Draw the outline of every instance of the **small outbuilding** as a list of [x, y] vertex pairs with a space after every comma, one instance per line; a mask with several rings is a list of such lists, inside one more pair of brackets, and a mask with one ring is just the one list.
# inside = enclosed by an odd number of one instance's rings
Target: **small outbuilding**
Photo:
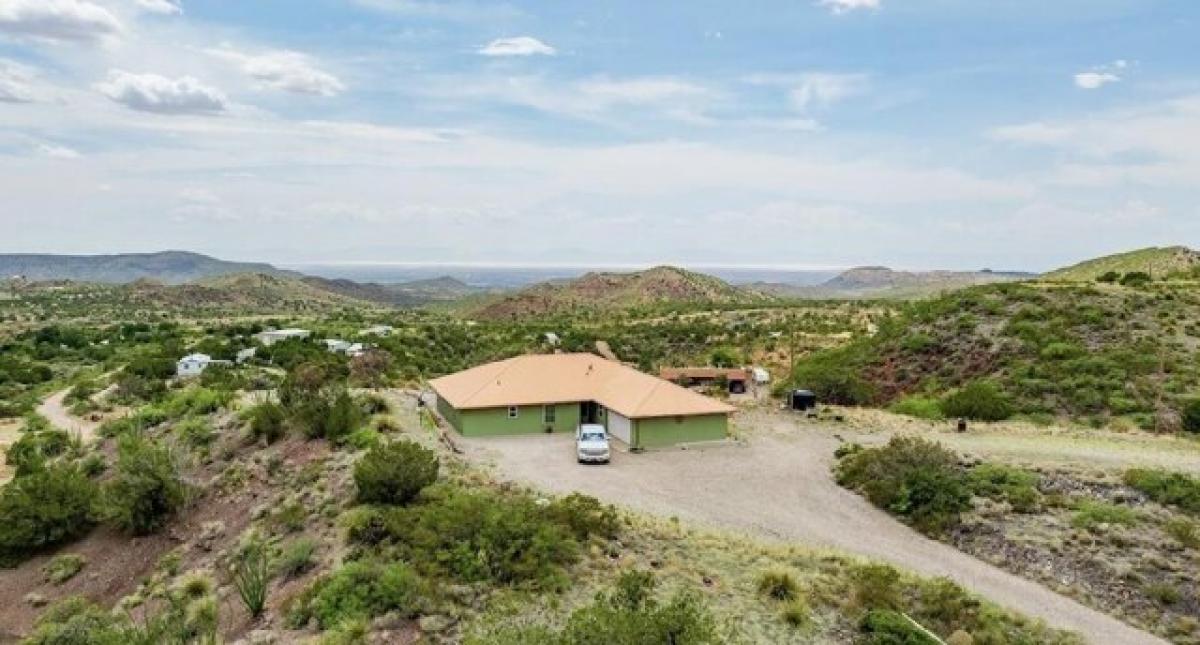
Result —
[[738, 394], [746, 392], [751, 375], [748, 370], [737, 368], [698, 367], [679, 367], [675, 368], [661, 368], [659, 376], [664, 379], [685, 386], [708, 386], [723, 383], [730, 393]]
[[274, 330], [263, 331], [254, 336], [259, 342], [266, 346], [270, 346], [277, 342], [292, 339], [303, 339], [310, 336], [311, 332], [307, 330], [294, 328]]
[[177, 360], [176, 376], [180, 378], [188, 378], [200, 376], [210, 365], [230, 365], [231, 361], [214, 359], [208, 355], [199, 353], [194, 353]]
[[581, 423], [604, 424], [610, 436], [637, 450], [693, 442], [721, 440], [727, 436], [729, 416], [734, 407], [616, 362], [586, 352], [520, 356], [480, 366], [430, 381], [439, 414], [464, 436], [472, 437], [510, 434], [573, 433]]

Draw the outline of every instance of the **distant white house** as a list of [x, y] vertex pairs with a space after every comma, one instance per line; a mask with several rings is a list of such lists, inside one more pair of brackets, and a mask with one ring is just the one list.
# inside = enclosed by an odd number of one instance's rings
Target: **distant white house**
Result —
[[361, 343], [351, 343], [347, 341], [339, 339], [324, 339], [323, 341], [329, 351], [333, 353], [337, 353], [352, 357], [362, 355], [365, 351], [365, 346]]
[[264, 331], [254, 335], [255, 338], [265, 346], [270, 346], [279, 341], [290, 339], [301, 339], [309, 337], [311, 333], [310, 331], [296, 328], [288, 328], [290, 329], [270, 330]]
[[393, 333], [394, 329], [392, 326], [386, 325], [376, 325], [360, 331], [360, 335], [372, 335], [381, 337], [385, 337], [389, 336]]
[[199, 376], [211, 365], [230, 365], [231, 361], [214, 359], [205, 354], [195, 353], [181, 358], [177, 363], [176, 375], [180, 378], [187, 378]]
[[241, 364], [255, 357], [258, 348], [252, 347], [244, 349], [238, 351], [236, 355], [236, 363]]
[[770, 383], [770, 374], [766, 369], [759, 367], [753, 367], [751, 370], [754, 382], [759, 385], [764, 385]]

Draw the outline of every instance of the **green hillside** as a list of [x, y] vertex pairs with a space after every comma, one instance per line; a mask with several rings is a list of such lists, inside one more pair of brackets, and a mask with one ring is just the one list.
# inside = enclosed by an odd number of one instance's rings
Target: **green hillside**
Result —
[[1095, 281], [1106, 275], [1122, 276], [1131, 273], [1145, 273], [1155, 280], [1185, 274], [1189, 274], [1200, 267], [1200, 253], [1183, 246], [1151, 247], [1092, 259], [1045, 274], [1042, 279], [1047, 281], [1064, 282], [1088, 282]]
[[98, 255], [83, 256], [42, 254], [0, 254], [0, 277], [20, 276], [31, 281], [62, 280], [104, 283], [127, 283], [143, 279], [148, 279], [169, 284], [177, 284], [226, 275], [244, 273], [255, 273], [286, 277], [299, 277], [297, 273], [281, 270], [264, 263], [230, 262], [195, 253], [183, 251], [166, 251], [153, 253]]
[[661, 266], [643, 271], [624, 273], [590, 273], [571, 281], [542, 283], [492, 300], [471, 312], [477, 317], [487, 319], [519, 319], [584, 311], [617, 311], [640, 307], [691, 305], [738, 305], [769, 302], [774, 298], [741, 290], [715, 277], [674, 267]]
[[882, 325], [875, 336], [861, 338], [841, 348], [815, 354], [799, 362], [791, 384], [814, 389], [826, 400], [851, 404], [890, 405], [923, 416], [966, 416], [1002, 418], [1015, 414], [1064, 417], [1105, 423], [1119, 417], [1142, 427], [1172, 430], [1181, 427], [1183, 410], [1200, 392], [1200, 290], [1187, 283], [1159, 283], [1146, 288], [1010, 284], [975, 287], [927, 301], [908, 304], [900, 315]]

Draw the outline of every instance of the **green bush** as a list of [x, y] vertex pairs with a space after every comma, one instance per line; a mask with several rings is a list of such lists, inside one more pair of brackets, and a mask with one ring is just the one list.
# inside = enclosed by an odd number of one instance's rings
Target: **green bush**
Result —
[[1139, 271], [1127, 272], [1121, 277], [1120, 284], [1124, 286], [1135, 287], [1141, 287], [1145, 286], [1151, 282], [1152, 278], [1148, 273]]
[[156, 445], [136, 434], [126, 434], [119, 439], [115, 477], [107, 483], [104, 494], [106, 515], [120, 528], [138, 535], [149, 534], [161, 528], [171, 516], [185, 504], [188, 490], [179, 475], [175, 461], [167, 447]]
[[197, 417], [182, 420], [175, 426], [175, 430], [183, 441], [193, 448], [202, 449], [211, 446], [217, 435], [215, 430], [207, 419]]
[[900, 584], [900, 573], [894, 568], [886, 564], [872, 563], [857, 566], [850, 571], [851, 584], [851, 596], [855, 604], [864, 609], [891, 609], [899, 606], [901, 597]]
[[758, 581], [758, 592], [772, 599], [784, 601], [796, 598], [799, 592], [799, 586], [791, 572], [785, 569], [771, 569], [760, 574]]
[[1173, 518], [1166, 523], [1165, 530], [1167, 534], [1178, 542], [1182, 546], [1194, 549], [1200, 549], [1200, 526], [1194, 521], [1184, 518]]
[[948, 417], [969, 419], [983, 421], [1000, 421], [1012, 416], [1013, 408], [1008, 398], [994, 382], [983, 380], [971, 382], [964, 387], [946, 396], [941, 403], [942, 412]]
[[957, 523], [960, 513], [970, 507], [970, 493], [956, 455], [939, 444], [914, 436], [895, 436], [883, 447], [859, 450], [844, 456], [835, 468], [838, 484], [860, 491], [875, 505], [907, 519], [917, 529], [930, 533], [938, 533]]
[[1184, 511], [1193, 514], [1200, 514], [1200, 479], [1186, 474], [1159, 469], [1129, 469], [1124, 476], [1124, 483], [1140, 491], [1158, 503], [1175, 506]]
[[851, 366], [838, 363], [836, 357], [825, 357], [819, 354], [798, 365], [791, 381], [795, 386], [804, 388], [813, 392], [821, 402], [842, 405], [866, 405], [874, 402], [876, 391], [874, 386], [862, 377], [857, 369]]
[[1131, 526], [1137, 522], [1138, 516], [1134, 510], [1124, 506], [1091, 500], [1085, 500], [1078, 503], [1071, 521], [1073, 527], [1090, 530], [1102, 524]]
[[426, 487], [436, 481], [440, 464], [435, 453], [411, 441], [401, 440], [377, 446], [369, 450], [355, 465], [354, 474], [358, 500], [364, 503], [405, 504], [411, 501]]
[[232, 580], [241, 600], [252, 618], [258, 618], [265, 608], [270, 580], [269, 560], [265, 544], [255, 539], [241, 549], [235, 559]]
[[411, 618], [419, 612], [424, 592], [423, 582], [413, 570], [403, 563], [385, 563], [365, 561], [355, 561], [318, 580], [296, 599], [290, 608], [288, 621], [295, 626], [302, 626], [314, 619], [322, 629], [330, 629], [347, 621], [368, 619], [392, 612]]
[[620, 524], [619, 517], [614, 507], [603, 503], [593, 497], [577, 493], [572, 494], [554, 501], [548, 508], [549, 515], [560, 524], [567, 527], [578, 541], [583, 542], [593, 536], [612, 540], [618, 536]]
[[884, 609], [872, 609], [865, 615], [859, 625], [865, 637], [860, 641], [865, 645], [939, 645], [938, 641], [931, 637], [898, 612]]
[[1187, 400], [1182, 407], [1181, 415], [1182, 419], [1182, 426], [1185, 431], [1192, 433], [1200, 433], [1200, 398]]
[[286, 431], [287, 414], [282, 406], [274, 402], [269, 401], [258, 404], [246, 412], [250, 422], [249, 427], [250, 436], [254, 439], [263, 441], [269, 445], [282, 438]]
[[81, 446], [78, 439], [59, 429], [47, 429], [22, 433], [19, 439], [10, 446], [5, 454], [6, 464], [13, 467], [15, 476], [22, 477], [42, 468], [46, 462], [73, 450], [78, 451]]
[[560, 586], [564, 581], [563, 568], [576, 560], [579, 548], [570, 528], [556, 521], [548, 507], [540, 506], [527, 495], [501, 495], [486, 491], [467, 491], [451, 487], [431, 487], [422, 498], [422, 503], [404, 507], [385, 507], [358, 510], [347, 517], [347, 528], [350, 539], [363, 544], [389, 544], [421, 573], [433, 577], [449, 577], [464, 582], [482, 582], [543, 588]]
[[43, 567], [43, 573], [46, 581], [53, 584], [61, 584], [72, 578], [81, 571], [86, 564], [86, 558], [77, 554], [62, 554], [54, 557]]
[[1037, 488], [1038, 476], [1034, 473], [1018, 468], [992, 463], [983, 463], [969, 470], [967, 476], [968, 486], [975, 495], [1008, 502], [1015, 511], [1026, 513], [1036, 510], [1040, 496]]
[[946, 418], [941, 407], [941, 402], [934, 398], [912, 395], [899, 400], [889, 406], [889, 410], [895, 413], [930, 420], [940, 420]]
[[313, 565], [318, 543], [313, 538], [301, 537], [284, 544], [281, 548], [275, 560], [275, 572], [284, 579], [298, 576], [309, 570]]
[[807, 601], [802, 598], [794, 598], [784, 604], [781, 614], [783, 621], [794, 627], [799, 627], [808, 623], [812, 617], [812, 610]]
[[93, 524], [93, 507], [97, 497], [97, 486], [75, 466], [63, 464], [52, 466], [12, 481], [0, 489], [0, 566], [10, 566], [28, 557], [40, 549], [69, 541], [85, 533]]
[[125, 618], [117, 616], [80, 596], [71, 596], [53, 605], [39, 616], [35, 622], [33, 632], [22, 642], [26, 645], [122, 645], [136, 641], [134, 631]]

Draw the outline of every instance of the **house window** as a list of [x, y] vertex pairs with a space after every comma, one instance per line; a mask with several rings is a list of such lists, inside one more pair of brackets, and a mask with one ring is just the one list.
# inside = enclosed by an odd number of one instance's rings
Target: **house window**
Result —
[[509, 419], [514, 419], [518, 417], [518, 407], [514, 406], [509, 406], [507, 409], [507, 415]]
[[543, 406], [543, 421], [547, 424], [552, 424], [556, 422], [556, 406], [552, 405]]

